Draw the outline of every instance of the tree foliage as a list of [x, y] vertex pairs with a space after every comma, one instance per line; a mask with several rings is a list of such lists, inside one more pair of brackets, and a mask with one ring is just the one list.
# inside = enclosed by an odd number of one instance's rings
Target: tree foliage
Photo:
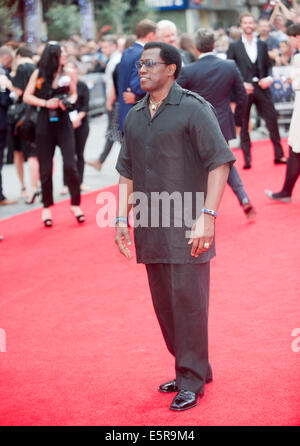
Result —
[[130, 33], [134, 33], [136, 23], [145, 18], [150, 18], [155, 21], [155, 11], [147, 6], [145, 0], [138, 0], [134, 2], [131, 0], [109, 0], [100, 7], [96, 5], [96, 9], [95, 13], [96, 17], [96, 22], [99, 28], [105, 25], [112, 25], [112, 32], [117, 34]]
[[77, 6], [68, 1], [63, 4], [58, 2], [53, 3], [49, 8], [46, 14], [46, 18], [48, 23], [48, 39], [55, 40], [63, 40], [67, 39], [72, 35], [77, 34], [80, 30], [81, 19], [79, 10]]
[[15, 3], [17, 2], [12, 2], [8, 0], [0, 0], [0, 44], [2, 44], [11, 38], [13, 34], [13, 26], [12, 15], [14, 12], [16, 7]]

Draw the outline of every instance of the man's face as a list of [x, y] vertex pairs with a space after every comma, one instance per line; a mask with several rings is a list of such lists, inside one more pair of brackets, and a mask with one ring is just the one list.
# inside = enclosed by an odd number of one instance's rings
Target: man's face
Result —
[[256, 27], [256, 23], [253, 17], [249, 16], [249, 17], [247, 16], [242, 18], [240, 26], [242, 30], [245, 35], [250, 35], [255, 31]]
[[270, 30], [270, 26], [268, 21], [266, 20], [261, 20], [259, 23], [258, 29], [259, 33], [263, 36], [267, 36], [269, 34]]
[[103, 41], [101, 44], [101, 50], [105, 57], [109, 58], [117, 48], [117, 46], [110, 43], [111, 42]]
[[277, 29], [277, 30], [282, 28], [284, 24], [284, 18], [281, 14], [277, 14], [275, 17], [273, 24], [274, 24], [275, 29]]
[[143, 62], [150, 61], [158, 62], [155, 66], [147, 67], [144, 65], [138, 70], [141, 86], [144, 91], [154, 92], [160, 90], [168, 81], [172, 75], [171, 73], [173, 65], [166, 65], [164, 61], [160, 58], [160, 48], [153, 48], [144, 51], [141, 57], [140, 61]]
[[167, 43], [174, 46], [177, 46], [177, 34], [176, 30], [172, 27], [164, 28], [161, 34], [161, 38], [160, 40], [165, 43]]
[[1, 64], [4, 69], [9, 69], [11, 66], [13, 59], [12, 57], [7, 54], [3, 55], [3, 56], [0, 61]]
[[289, 41], [293, 49], [294, 49], [298, 50], [300, 46], [300, 35], [296, 35], [298, 36], [289, 36]]

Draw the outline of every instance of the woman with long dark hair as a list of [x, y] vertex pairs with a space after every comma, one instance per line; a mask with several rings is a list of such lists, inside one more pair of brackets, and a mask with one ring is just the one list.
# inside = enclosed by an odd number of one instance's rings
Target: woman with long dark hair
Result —
[[33, 73], [26, 88], [23, 99], [27, 103], [39, 108], [36, 129], [36, 143], [40, 169], [40, 177], [42, 188], [42, 195], [44, 207], [42, 213], [42, 219], [46, 227], [52, 226], [52, 217], [50, 208], [53, 204], [52, 175], [52, 163], [56, 145], [60, 147], [62, 153], [64, 170], [67, 184], [71, 197], [71, 211], [79, 223], [84, 222], [85, 218], [80, 208], [80, 179], [76, 164], [75, 153], [75, 140], [73, 127], [69, 116], [69, 112], [77, 98], [76, 86], [77, 82], [76, 78], [71, 74], [64, 73], [64, 67], [67, 57], [66, 49], [57, 42], [49, 42], [42, 53], [38, 68]]

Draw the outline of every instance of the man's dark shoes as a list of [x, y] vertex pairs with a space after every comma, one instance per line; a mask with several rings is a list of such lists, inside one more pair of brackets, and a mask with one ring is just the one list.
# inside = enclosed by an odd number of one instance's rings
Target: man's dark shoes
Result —
[[176, 384], [176, 380], [174, 378], [174, 380], [167, 382], [159, 386], [158, 390], [163, 393], [169, 393], [178, 392], [179, 390], [179, 389]]
[[[170, 393], [179, 392], [180, 389], [178, 388], [176, 384], [176, 380], [174, 379], [159, 386], [158, 390], [163, 393]], [[212, 382], [212, 378], [207, 378], [206, 380], [206, 384]]]
[[265, 190], [265, 194], [271, 199], [276, 201], [285, 202], [283, 203], [290, 202], [291, 200], [291, 196], [283, 195], [285, 194], [281, 192], [277, 193], [274, 193], [269, 190]]
[[274, 164], [286, 164], [287, 162], [287, 158], [283, 156], [283, 157], [274, 160]]
[[256, 214], [256, 212], [254, 208], [250, 202], [248, 202], [243, 204], [242, 205], [243, 209], [246, 216], [249, 220], [253, 220], [255, 218]]
[[246, 163], [243, 167], [243, 169], [248, 170], [246, 169], [251, 169], [251, 164], [250, 163]]
[[199, 394], [191, 391], [185, 390], [180, 390], [175, 397], [172, 402], [170, 409], [174, 411], [184, 411], [196, 406], [200, 397], [201, 398], [205, 395], [203, 394]]

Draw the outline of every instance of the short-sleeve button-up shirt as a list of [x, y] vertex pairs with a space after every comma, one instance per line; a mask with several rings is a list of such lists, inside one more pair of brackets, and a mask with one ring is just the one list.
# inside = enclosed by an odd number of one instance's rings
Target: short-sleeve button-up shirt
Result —
[[[143, 211], [147, 213], [147, 224], [134, 225], [134, 237], [138, 263], [200, 263], [209, 261], [215, 254], [215, 244], [206, 252], [200, 254], [198, 259], [190, 255], [191, 247], [188, 243], [187, 231], [191, 229], [191, 224], [187, 224], [186, 214], [192, 215], [194, 220], [198, 217], [197, 196], [203, 196], [202, 207], [206, 196], [208, 175], [210, 171], [226, 163], [233, 164], [235, 159], [222, 134], [214, 110], [211, 105], [198, 95], [182, 88], [175, 82], [169, 93], [152, 118], [148, 107], [149, 93], [130, 110], [125, 121], [124, 138], [116, 167], [121, 176], [133, 180], [133, 190], [138, 198], [134, 204], [134, 208], [139, 210], [136, 215]], [[170, 218], [167, 227], [163, 222], [162, 203], [157, 199], [158, 193], [160, 197], [167, 194], [171, 197], [182, 199], [182, 206], [177, 206], [177, 215], [175, 211], [175, 202], [170, 200]], [[140, 193], [149, 199], [143, 209], [141, 206]], [[151, 218], [159, 214], [158, 220]], [[187, 206], [189, 212], [185, 213]]]

